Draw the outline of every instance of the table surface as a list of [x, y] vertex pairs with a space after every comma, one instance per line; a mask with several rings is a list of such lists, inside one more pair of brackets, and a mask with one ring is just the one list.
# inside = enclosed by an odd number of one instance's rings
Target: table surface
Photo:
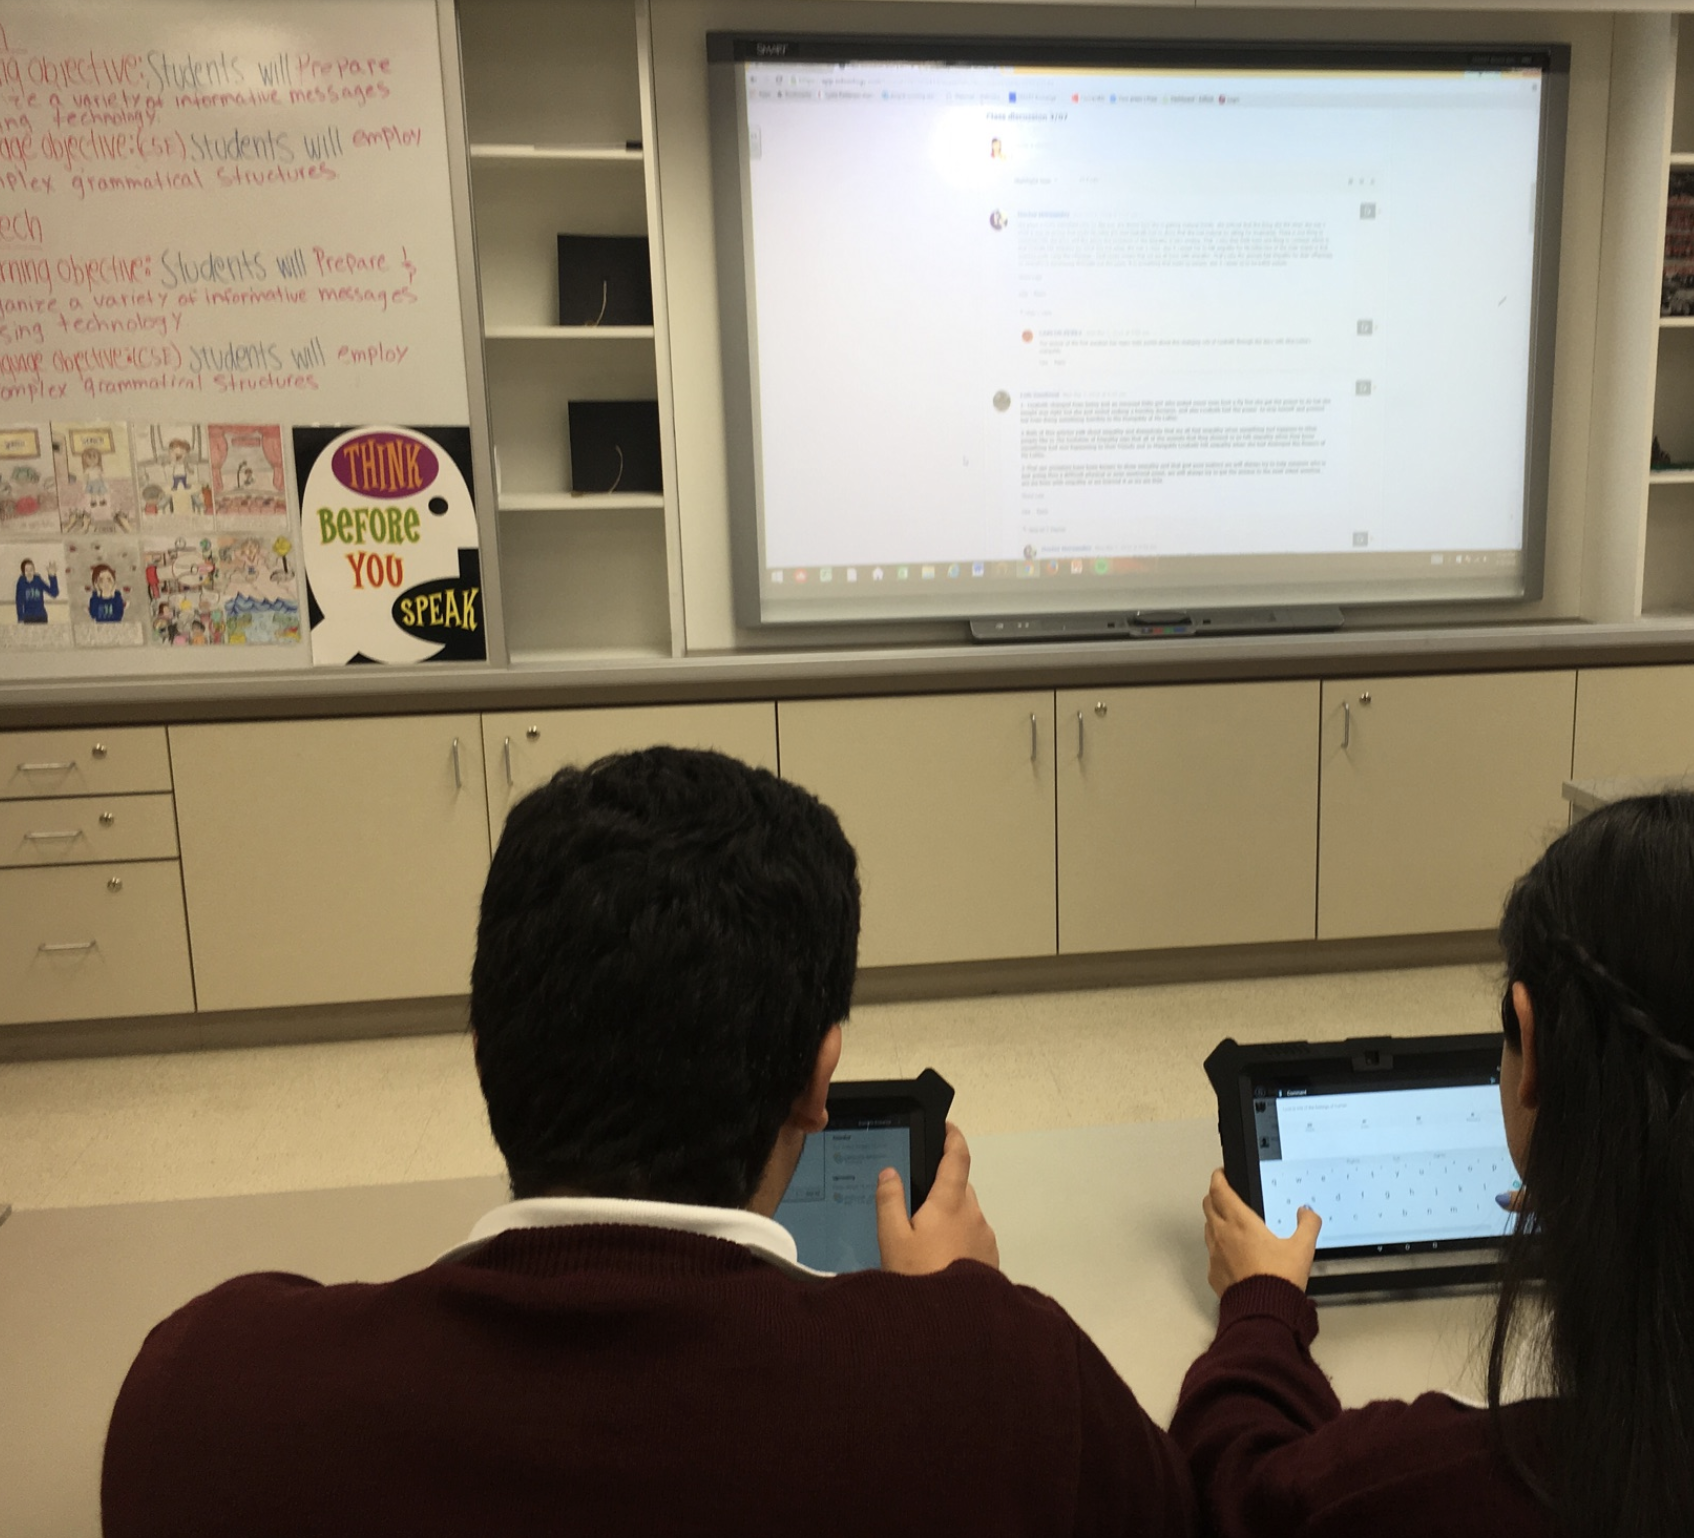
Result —
[[[14, 1538], [91, 1538], [99, 1532], [98, 1475], [105, 1427], [116, 1392], [148, 1329], [179, 1305], [229, 1276], [256, 1270], [289, 1270], [328, 1281], [385, 1279], [417, 1269], [463, 1238], [478, 1215], [507, 1198], [502, 1180], [481, 1179], [91, 1208], [18, 1211], [0, 1229], [0, 1530]], [[1199, 1202], [1218, 1156], [1215, 1126], [1185, 1121], [984, 1136], [973, 1141], [973, 1180], [999, 1239], [1006, 1274], [1056, 1297], [1091, 1334], [1157, 1420], [1168, 1421], [1185, 1368], [1211, 1339], [1216, 1305], [1206, 1285]], [[1316, 1353], [1346, 1404], [1440, 1388], [1476, 1391], [1487, 1304], [1470, 1297], [1323, 1305]]]

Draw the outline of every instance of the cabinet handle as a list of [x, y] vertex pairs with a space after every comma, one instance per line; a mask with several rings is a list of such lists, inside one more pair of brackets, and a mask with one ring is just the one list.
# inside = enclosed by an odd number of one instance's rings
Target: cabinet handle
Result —
[[65, 953], [84, 953], [97, 948], [97, 942], [92, 940], [81, 942], [51, 943], [42, 943], [38, 945], [38, 952], [50, 954]]
[[1349, 703], [1343, 701], [1343, 713], [1344, 717], [1342, 742], [1341, 746], [1344, 752], [1350, 748], [1351, 727], [1351, 708]]
[[1030, 733], [1030, 761], [1032, 765], [1038, 765], [1039, 759], [1039, 737], [1037, 716], [1034, 712], [1029, 715]]
[[34, 842], [55, 841], [73, 841], [83, 836], [80, 829], [72, 830], [48, 830], [27, 832], [24, 836], [26, 841]]
[[1076, 756], [1079, 763], [1083, 760], [1085, 747], [1085, 725], [1083, 712], [1079, 710], [1076, 714], [1077, 730], [1077, 745]]
[[511, 746], [511, 738], [507, 735], [503, 740], [503, 758], [505, 777], [508, 788], [512, 788], [515, 784], [512, 767]]
[[460, 740], [456, 737], [452, 739], [451, 756], [456, 791], [462, 789], [463, 785], [460, 754]]
[[18, 771], [23, 773], [46, 772], [67, 772], [77, 767], [76, 760], [63, 761], [20, 762], [17, 766]]

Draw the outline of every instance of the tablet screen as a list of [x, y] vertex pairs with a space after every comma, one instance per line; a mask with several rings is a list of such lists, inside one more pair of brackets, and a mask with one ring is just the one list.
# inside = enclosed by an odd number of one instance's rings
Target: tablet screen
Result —
[[1324, 1220], [1319, 1253], [1380, 1251], [1444, 1240], [1497, 1239], [1509, 1231], [1513, 1220], [1497, 1199], [1515, 1188], [1517, 1177], [1506, 1146], [1496, 1067], [1473, 1082], [1363, 1089], [1353, 1085], [1260, 1082], [1253, 1085], [1254, 1137], [1265, 1219], [1274, 1233], [1292, 1234], [1299, 1205], [1310, 1205]]
[[800, 1263], [818, 1271], [839, 1272], [878, 1268], [880, 1261], [876, 1221], [875, 1192], [880, 1171], [890, 1166], [900, 1173], [909, 1213], [912, 1188], [911, 1125], [914, 1115], [869, 1118], [857, 1125], [833, 1124], [821, 1133], [809, 1135], [793, 1177], [774, 1217], [795, 1237]]

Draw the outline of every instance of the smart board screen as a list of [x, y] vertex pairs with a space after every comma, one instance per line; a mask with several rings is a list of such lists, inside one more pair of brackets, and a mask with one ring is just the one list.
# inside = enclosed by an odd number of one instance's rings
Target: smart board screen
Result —
[[1049, 61], [1028, 45], [951, 45], [952, 58], [852, 38], [777, 45], [714, 37], [720, 244], [729, 386], [740, 609], [756, 622], [1109, 609], [1120, 604], [1407, 601], [1518, 597], [1538, 591], [1550, 361], [1548, 209], [1557, 207], [1564, 76], [1553, 48], [1482, 58], [1460, 50], [1163, 53], [1117, 49]]

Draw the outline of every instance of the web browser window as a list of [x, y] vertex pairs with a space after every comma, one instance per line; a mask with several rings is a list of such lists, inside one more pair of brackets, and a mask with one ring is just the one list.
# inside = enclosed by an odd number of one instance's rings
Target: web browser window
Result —
[[875, 1194], [881, 1170], [892, 1167], [899, 1173], [909, 1206], [911, 1186], [911, 1135], [902, 1121], [890, 1120], [881, 1124], [828, 1129], [807, 1137], [798, 1166], [774, 1218], [795, 1237], [800, 1263], [819, 1271], [842, 1272], [877, 1268], [880, 1264], [876, 1217]]

